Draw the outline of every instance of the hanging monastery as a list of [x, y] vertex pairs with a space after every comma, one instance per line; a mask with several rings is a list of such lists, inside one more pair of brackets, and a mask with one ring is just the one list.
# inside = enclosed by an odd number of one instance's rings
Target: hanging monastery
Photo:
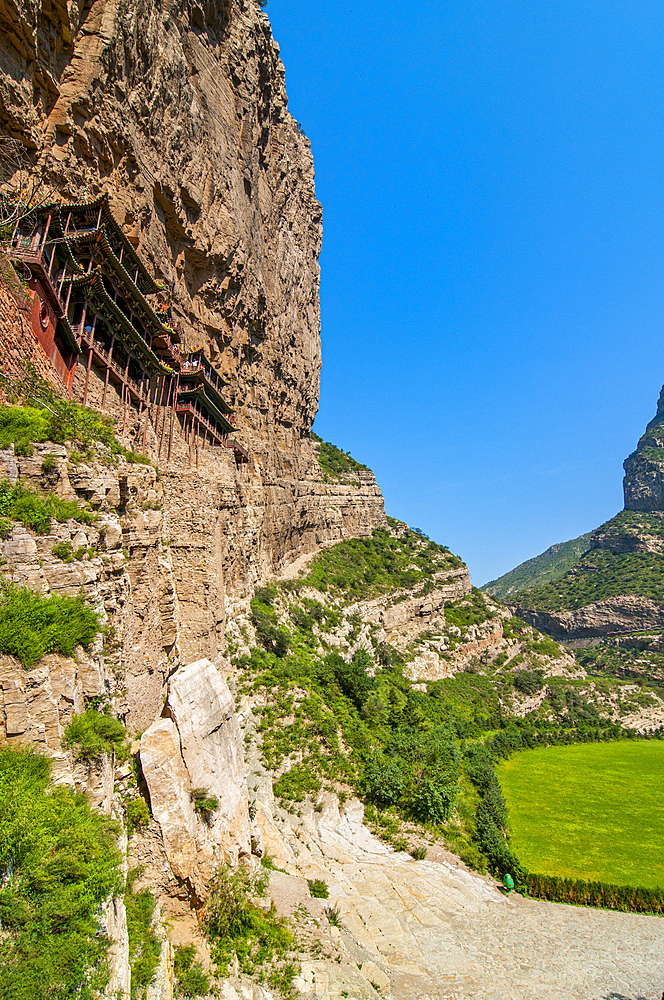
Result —
[[135, 407], [142, 428], [141, 447], [144, 451], [149, 420], [152, 424], [158, 439], [158, 459], [170, 460], [175, 419], [180, 420], [189, 449], [189, 462], [198, 461], [199, 448], [222, 446], [233, 450], [236, 463], [241, 470], [248, 464], [248, 455], [234, 437], [234, 411], [223, 396], [225, 383], [201, 351], [186, 354], [182, 348], [182, 334], [164, 298], [164, 288], [153, 279], [111, 212], [106, 194], [89, 203], [45, 204], [15, 225], [8, 256], [26, 271], [33, 294], [31, 325], [36, 338], [63, 382], [71, 399], [75, 380], [79, 387], [85, 371], [81, 400], [87, 406], [91, 370], [104, 383], [100, 409], [104, 411], [111, 382], [121, 400], [123, 433], [126, 427], [129, 410]]

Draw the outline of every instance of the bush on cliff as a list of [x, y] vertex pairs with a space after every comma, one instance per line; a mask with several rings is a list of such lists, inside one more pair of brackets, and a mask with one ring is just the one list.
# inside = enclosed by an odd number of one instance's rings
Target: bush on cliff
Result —
[[39, 534], [48, 534], [52, 518], [61, 523], [71, 519], [90, 524], [96, 515], [82, 507], [77, 501], [67, 501], [52, 493], [40, 493], [25, 486], [19, 481], [13, 484], [6, 479], [0, 482], [0, 521], [7, 522], [1, 533], [6, 534], [12, 521], [18, 521]]
[[60, 785], [49, 790], [49, 764], [47, 759], [29, 751], [2, 747], [0, 757], [0, 1000], [95, 1000], [108, 980], [107, 952], [109, 941], [99, 932], [98, 909], [111, 894], [121, 889], [120, 859], [115, 842], [119, 830], [113, 820], [91, 809], [86, 797]]
[[148, 889], [136, 890], [133, 885], [142, 872], [142, 867], [132, 869], [128, 874], [124, 895], [129, 943], [129, 958], [131, 970], [131, 1000], [144, 1000], [147, 988], [154, 980], [161, 953], [161, 943], [153, 927], [153, 918], [156, 905], [155, 899]]
[[42, 597], [29, 589], [12, 584], [6, 584], [0, 591], [0, 652], [14, 657], [29, 669], [45, 654], [55, 652], [71, 657], [77, 645], [88, 648], [100, 631], [99, 618], [95, 611], [86, 604], [82, 596], [76, 598], [56, 595]]
[[114, 753], [121, 761], [128, 758], [126, 732], [123, 725], [116, 717], [109, 714], [101, 713], [94, 709], [89, 709], [79, 715], [75, 716], [70, 724], [66, 727], [62, 742], [64, 748], [76, 747], [76, 759], [90, 763], [98, 760], [105, 754]]
[[268, 985], [278, 989], [287, 996], [295, 995], [291, 985], [298, 968], [288, 958], [296, 944], [284, 918], [277, 916], [273, 903], [269, 911], [258, 905], [257, 899], [265, 896], [269, 883], [266, 873], [257, 874], [247, 867], [233, 868], [227, 865], [220, 867], [209, 885], [209, 895], [206, 909], [205, 926], [212, 945], [212, 954], [220, 974], [227, 975], [229, 962], [236, 956], [241, 971], [249, 975], [260, 970]]

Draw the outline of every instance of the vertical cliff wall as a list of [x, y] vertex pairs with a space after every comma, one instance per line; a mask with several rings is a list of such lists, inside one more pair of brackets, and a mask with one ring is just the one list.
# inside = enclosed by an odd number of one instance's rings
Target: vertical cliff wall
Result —
[[301, 455], [301, 439], [310, 427], [317, 409], [320, 365], [318, 257], [322, 238], [322, 212], [315, 195], [311, 147], [287, 109], [283, 66], [266, 16], [253, 1], [157, 3], [151, 0], [93, 0], [92, 4], [0, 1], [0, 128], [31, 148], [33, 164], [53, 194], [72, 201], [108, 192], [114, 213], [152, 271], [163, 283], [185, 332], [187, 350], [202, 347], [229, 380], [231, 401], [239, 407], [244, 437], [262, 467], [291, 472], [305, 464], [310, 454]]
[[[184, 333], [184, 350], [202, 349], [228, 381], [227, 398], [237, 409], [237, 437], [252, 459], [241, 474], [230, 451], [196, 449], [195, 461], [176, 419], [171, 463], [160, 462], [163, 491], [161, 513], [125, 528], [124, 546], [136, 557], [129, 568], [139, 622], [151, 623], [149, 595], [160, 586], [164, 558], [173, 572], [173, 629], [186, 620], [181, 639], [183, 657], [214, 656], [223, 647], [224, 595], [239, 595], [296, 557], [336, 539], [367, 533], [384, 521], [382, 498], [370, 473], [339, 484], [324, 483], [309, 433], [318, 405], [320, 363], [319, 262], [323, 215], [316, 199], [311, 147], [287, 109], [283, 66], [265, 14], [253, 0], [159, 3], [154, 0], [96, 0], [91, 4], [0, 1], [0, 128], [29, 147], [33, 169], [53, 197], [88, 200], [106, 191], [115, 216], [165, 290]], [[111, 386], [106, 394], [93, 369], [86, 399], [122, 422], [120, 401]], [[0, 332], [10, 373], [19, 374], [22, 360], [34, 361], [34, 348], [16, 359], [16, 326]], [[131, 415], [125, 429], [128, 444], [141, 451], [138, 415]], [[158, 428], [149, 425], [146, 440], [147, 455], [156, 457]], [[86, 373], [79, 365], [73, 397], [82, 399]]]

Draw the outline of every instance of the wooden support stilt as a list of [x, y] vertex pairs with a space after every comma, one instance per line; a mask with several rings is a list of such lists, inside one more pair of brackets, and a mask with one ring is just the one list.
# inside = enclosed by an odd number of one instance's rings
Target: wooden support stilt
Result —
[[147, 430], [149, 418], [150, 411], [149, 404], [149, 390], [148, 392], [148, 399], [145, 406], [145, 421], [142, 442], [142, 454], [144, 454], [145, 450], [147, 434]]
[[198, 420], [196, 420], [195, 430], [194, 434], [195, 446], [196, 466], [198, 469], [199, 461], [199, 443], [200, 429], [200, 425]]
[[89, 349], [87, 369], [83, 400], [83, 406], [85, 406], [87, 401], [87, 396], [90, 373], [91, 366], [92, 362], [92, 348], [90, 345]]
[[106, 370], [104, 387], [101, 408], [102, 412], [104, 411], [109, 378], [110, 366], [108, 362], [106, 364]]
[[165, 406], [163, 410], [163, 415], [160, 439], [158, 449], [158, 461], [160, 459], [167, 419], [167, 412], [170, 398], [171, 406], [173, 406], [172, 392], [173, 388], [173, 377], [171, 377], [168, 386]]
[[179, 386], [179, 372], [176, 377], [176, 382], [174, 390], [172, 393], [171, 402], [171, 415], [170, 432], [167, 458], [167, 462], [170, 460], [172, 447], [173, 434], [175, 415], [175, 411], [177, 403], [177, 398]]

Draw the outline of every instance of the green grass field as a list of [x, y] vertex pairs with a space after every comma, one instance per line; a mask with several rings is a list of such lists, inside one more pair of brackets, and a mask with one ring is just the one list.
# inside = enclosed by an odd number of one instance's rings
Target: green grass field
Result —
[[512, 848], [524, 865], [534, 873], [587, 879], [646, 888], [664, 888], [664, 741], [587, 744], [535, 749], [519, 753], [498, 765], [498, 775], [509, 810]]

